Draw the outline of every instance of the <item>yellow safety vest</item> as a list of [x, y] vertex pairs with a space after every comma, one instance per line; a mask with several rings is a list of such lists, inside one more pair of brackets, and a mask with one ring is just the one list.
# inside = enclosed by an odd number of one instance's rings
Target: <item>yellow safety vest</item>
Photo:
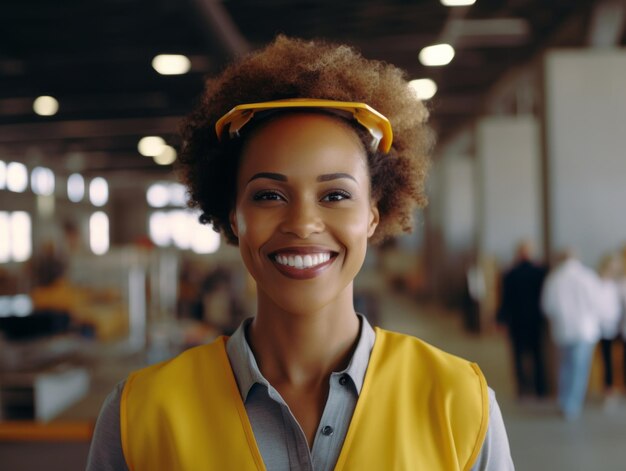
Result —
[[[376, 338], [362, 389], [335, 470], [374, 471], [401, 470], [447, 471], [470, 470], [480, 452], [488, 426], [489, 408], [486, 382], [477, 365], [441, 351], [413, 337], [376, 329]], [[131, 374], [126, 382], [120, 405], [122, 449], [130, 471], [266, 470], [226, 353], [226, 338], [222, 337], [211, 344], [190, 349], [174, 359]]]

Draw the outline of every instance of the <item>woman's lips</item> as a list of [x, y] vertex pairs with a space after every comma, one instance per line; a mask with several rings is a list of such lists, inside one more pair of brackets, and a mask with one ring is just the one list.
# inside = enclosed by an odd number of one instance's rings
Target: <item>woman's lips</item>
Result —
[[316, 276], [332, 264], [337, 254], [338, 253], [326, 250], [322, 251], [308, 251], [300, 248], [280, 251], [275, 252], [270, 255], [270, 258], [279, 271], [286, 276], [296, 279], [308, 279]]

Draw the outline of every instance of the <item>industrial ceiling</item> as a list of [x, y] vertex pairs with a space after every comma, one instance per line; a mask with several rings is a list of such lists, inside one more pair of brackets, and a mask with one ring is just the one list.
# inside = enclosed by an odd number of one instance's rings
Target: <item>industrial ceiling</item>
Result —
[[[594, 23], [603, 11], [605, 24], [621, 11], [623, 21], [613, 28], [613, 45], [624, 45], [623, 8], [606, 12], [598, 7], [617, 2], [570, 0], [479, 0], [470, 7], [454, 8], [442, 6], [438, 0], [117, 0], [3, 0], [0, 11], [0, 154], [23, 159], [44, 159], [56, 168], [94, 174], [129, 173], [138, 172], [162, 177], [171, 171], [171, 166], [160, 166], [137, 152], [137, 142], [145, 135], [159, 135], [174, 146], [178, 143], [177, 128], [180, 119], [191, 110], [203, 87], [203, 77], [219, 72], [230, 59], [266, 44], [279, 33], [306, 38], [321, 38], [353, 45], [369, 58], [386, 60], [404, 69], [409, 79], [431, 77], [438, 85], [438, 93], [429, 101], [433, 126], [442, 142], [484, 112], [487, 94], [506, 73], [538, 57], [548, 47], [586, 47], [593, 39]], [[161, 76], [150, 66], [154, 56], [163, 53], [185, 54], [191, 61], [191, 70], [186, 75]], [[424, 46], [447, 41], [457, 49], [452, 63], [442, 67], [425, 67], [419, 63], [418, 54]], [[59, 112], [53, 116], [39, 116], [33, 112], [33, 100], [40, 95], [54, 96], [59, 102]]]

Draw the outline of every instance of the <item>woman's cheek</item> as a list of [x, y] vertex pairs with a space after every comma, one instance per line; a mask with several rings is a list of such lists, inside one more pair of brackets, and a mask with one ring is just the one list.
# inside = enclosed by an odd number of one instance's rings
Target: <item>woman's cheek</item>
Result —
[[250, 210], [241, 212], [238, 216], [238, 223], [240, 232], [239, 236], [240, 242], [244, 241], [253, 251], [258, 251], [261, 247], [273, 234], [277, 229], [277, 225], [276, 216], [273, 211], [267, 211]]
[[342, 232], [355, 238], [366, 236], [369, 228], [369, 218], [365, 217], [361, 214], [356, 214], [353, 212], [337, 213], [335, 219], [335, 224], [342, 228]]

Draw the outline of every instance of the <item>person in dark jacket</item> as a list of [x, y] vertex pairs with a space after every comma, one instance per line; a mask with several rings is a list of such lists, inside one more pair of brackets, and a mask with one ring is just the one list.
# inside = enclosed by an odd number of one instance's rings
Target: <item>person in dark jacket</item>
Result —
[[533, 249], [531, 242], [525, 241], [518, 245], [514, 265], [503, 275], [501, 304], [497, 316], [497, 320], [499, 324], [506, 326], [511, 343], [517, 387], [517, 393], [520, 398], [533, 394], [540, 398], [546, 394], [546, 384], [542, 341], [544, 329], [544, 319], [540, 305], [540, 299], [542, 287], [548, 269], [532, 261]]

